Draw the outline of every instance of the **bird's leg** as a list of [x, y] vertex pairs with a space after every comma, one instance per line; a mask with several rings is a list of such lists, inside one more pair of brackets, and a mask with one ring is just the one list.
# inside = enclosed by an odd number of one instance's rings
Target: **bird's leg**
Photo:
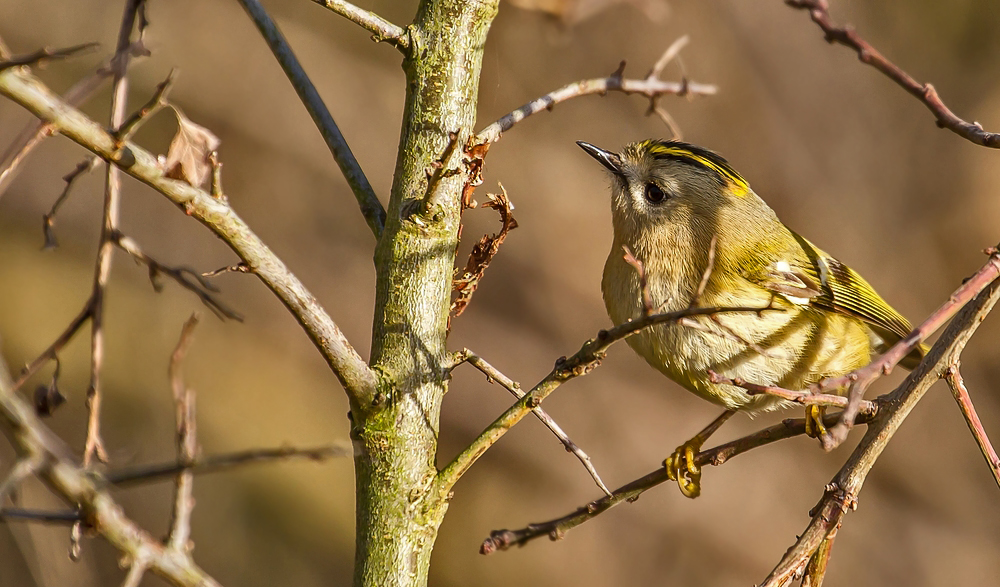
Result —
[[813, 404], [806, 407], [805, 422], [806, 433], [809, 437], [816, 438], [820, 438], [828, 433], [823, 421], [825, 415], [826, 407]]
[[682, 494], [693, 499], [700, 495], [701, 467], [695, 461], [695, 457], [709, 437], [723, 425], [736, 412], [733, 410], [726, 410], [699, 433], [676, 449], [671, 456], [664, 461], [664, 466], [670, 479], [676, 481]]

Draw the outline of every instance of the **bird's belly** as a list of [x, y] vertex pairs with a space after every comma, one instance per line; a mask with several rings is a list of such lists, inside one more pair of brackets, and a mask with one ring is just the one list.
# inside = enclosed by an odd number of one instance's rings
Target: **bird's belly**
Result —
[[759, 315], [730, 313], [686, 318], [676, 323], [659, 325], [643, 331], [628, 339], [630, 346], [651, 365], [699, 396], [731, 409], [739, 409], [753, 413], [787, 407], [791, 404], [773, 396], [748, 394], [746, 390], [732, 385], [711, 382], [711, 372], [730, 379], [739, 378], [752, 383], [799, 389], [826, 377], [842, 374], [868, 363], [870, 353], [868, 338], [853, 330], [865, 328], [854, 319], [790, 307], [782, 311], [768, 311]]

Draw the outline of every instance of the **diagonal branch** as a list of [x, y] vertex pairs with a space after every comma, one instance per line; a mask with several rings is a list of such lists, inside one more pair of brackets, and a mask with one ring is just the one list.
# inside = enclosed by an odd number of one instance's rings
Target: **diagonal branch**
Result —
[[690, 82], [686, 78], [679, 82], [662, 81], [659, 76], [666, 64], [686, 42], [686, 37], [682, 37], [668, 48], [656, 65], [644, 79], [627, 79], [623, 77], [625, 62], [621, 62], [618, 69], [610, 76], [574, 82], [538, 98], [509, 113], [480, 131], [475, 141], [479, 143], [491, 143], [499, 140], [502, 134], [527, 117], [545, 110], [550, 110], [559, 103], [577, 97], [589, 95], [605, 95], [610, 91], [642, 95], [650, 100], [650, 112], [656, 112], [656, 102], [662, 95], [692, 96], [697, 95], [714, 95], [717, 91], [716, 86]]
[[928, 83], [922, 84], [883, 56], [881, 53], [859, 36], [851, 26], [839, 27], [831, 21], [827, 0], [785, 0], [786, 5], [798, 9], [808, 10], [811, 18], [824, 32], [825, 40], [830, 43], [837, 43], [852, 49], [856, 52], [860, 61], [874, 67], [923, 103], [934, 115], [939, 127], [948, 129], [973, 143], [992, 148], [1000, 148], [1000, 133], [988, 132], [977, 122], [970, 123], [956, 116], [943, 102], [934, 87]]
[[827, 487], [823, 497], [810, 514], [812, 517], [806, 529], [782, 558], [760, 587], [780, 587], [801, 572], [824, 542], [838, 529], [847, 511], [856, 508], [858, 495], [871, 468], [911, 410], [931, 386], [956, 362], [972, 335], [1000, 297], [1000, 281], [993, 281], [971, 302], [967, 304], [949, 325], [928, 355], [900, 386], [885, 397], [885, 406], [869, 424], [867, 432], [851, 456]]
[[893, 346], [877, 360], [862, 368], [840, 377], [828, 379], [810, 387], [810, 391], [819, 393], [849, 386], [849, 401], [838, 422], [821, 439], [824, 449], [831, 450], [844, 441], [852, 427], [867, 388], [882, 375], [889, 374], [895, 366], [923, 341], [945, 324], [963, 307], [1000, 276], [1000, 252], [994, 246], [984, 251], [991, 256], [986, 264], [956, 290], [944, 304], [906, 337]]
[[376, 42], [389, 42], [402, 52], [407, 53], [410, 45], [410, 40], [407, 30], [387, 20], [376, 14], [358, 7], [343, 0], [312, 0], [317, 4], [321, 5], [351, 21], [372, 33], [372, 40]]
[[386, 213], [346, 140], [309, 77], [305, 72], [280, 30], [257, 0], [239, 0], [267, 43], [317, 127], [350, 186], [355, 196], [368, 225], [377, 239], [384, 228]]
[[996, 483], [1000, 486], [1000, 459], [991, 443], [973, 404], [967, 388], [959, 369], [959, 360], [945, 370], [944, 376], [973, 436], [989, 467]]
[[10, 57], [9, 59], [0, 59], [0, 71], [7, 69], [21, 66], [40, 65], [51, 60], [67, 58], [95, 48], [99, 46], [95, 41], [66, 48], [56, 49], [42, 48], [30, 54], [19, 56]]
[[492, 423], [465, 449], [437, 475], [437, 489], [445, 496], [466, 471], [494, 444], [525, 416], [538, 406], [549, 395], [565, 382], [588, 373], [599, 365], [612, 344], [653, 325], [677, 321], [690, 316], [712, 315], [722, 313], [757, 313], [782, 310], [769, 307], [718, 307], [686, 308], [677, 312], [647, 314], [609, 329], [600, 331], [597, 337], [586, 342], [578, 352], [569, 358], [563, 357], [557, 360], [552, 371], [519, 400]]
[[166, 275], [186, 289], [196, 294], [205, 306], [221, 319], [227, 318], [242, 322], [243, 316], [216, 299], [214, 294], [220, 291], [204, 277], [195, 270], [188, 267], [173, 267], [165, 265], [144, 253], [135, 241], [118, 230], [113, 235], [113, 242], [120, 248], [131, 256], [137, 263], [141, 263], [147, 266], [149, 270], [149, 276], [154, 288], [158, 292], [163, 288], [157, 279], [161, 275]]
[[[664, 466], [659, 468], [613, 491], [611, 495], [593, 501], [564, 516], [546, 522], [531, 524], [519, 530], [495, 530], [483, 543], [480, 550], [481, 554], [488, 554], [514, 546], [522, 546], [537, 538], [547, 536], [554, 540], [562, 538], [566, 532], [625, 502], [633, 502], [646, 491], [670, 480]], [[719, 466], [736, 456], [757, 448], [785, 439], [805, 434], [805, 419], [787, 419], [781, 423], [713, 448], [701, 451], [694, 457], [698, 466]], [[836, 415], [827, 415], [824, 421], [831, 426], [835, 421]], [[858, 421], [867, 421], [869, 416], [865, 415]]]
[[103, 126], [67, 104], [32, 75], [15, 69], [0, 72], [0, 92], [36, 115], [72, 140], [105, 159], [112, 161], [126, 172], [161, 193], [187, 213], [204, 224], [227, 243], [252, 270], [281, 300], [309, 335], [345, 388], [355, 407], [369, 406], [377, 385], [377, 377], [351, 345], [339, 328], [304, 285], [227, 204], [207, 192], [180, 181], [166, 178], [154, 155], [131, 142], [119, 143]]
[[[573, 442], [552, 417], [540, 407], [536, 407], [532, 411], [537, 418], [554, 434], [564, 446], [567, 451], [573, 453], [583, 465], [601, 490], [610, 497], [611, 493], [596, 470], [589, 455]], [[467, 362], [486, 375], [489, 382], [496, 382], [518, 399], [524, 396], [519, 383], [514, 381], [469, 349], [465, 349], [458, 353], [456, 364]]]

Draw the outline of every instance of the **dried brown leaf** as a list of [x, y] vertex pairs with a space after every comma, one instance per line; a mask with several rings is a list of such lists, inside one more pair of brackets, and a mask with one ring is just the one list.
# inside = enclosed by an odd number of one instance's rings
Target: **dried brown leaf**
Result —
[[513, 207], [504, 187], [500, 185], [502, 194], [489, 194], [484, 206], [495, 209], [499, 212], [502, 224], [500, 231], [496, 234], [483, 236], [473, 248], [466, 266], [464, 270], [458, 271], [453, 279], [453, 289], [457, 294], [451, 305], [451, 317], [457, 317], [463, 313], [490, 263], [510, 231], [515, 229], [518, 225], [512, 214]]
[[176, 107], [172, 106], [178, 121], [178, 130], [169, 147], [164, 166], [166, 176], [184, 181], [195, 187], [202, 187], [211, 175], [213, 168], [211, 158], [211, 154], [217, 150], [221, 143], [220, 139], [206, 128], [193, 122], [185, 116], [181, 110]]

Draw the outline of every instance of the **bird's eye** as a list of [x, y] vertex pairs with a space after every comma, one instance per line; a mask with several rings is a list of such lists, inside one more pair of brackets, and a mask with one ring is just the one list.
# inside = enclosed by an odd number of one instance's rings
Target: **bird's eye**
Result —
[[667, 199], [667, 197], [660, 187], [653, 183], [647, 183], [645, 190], [645, 199], [652, 204], [657, 204], [661, 203]]

